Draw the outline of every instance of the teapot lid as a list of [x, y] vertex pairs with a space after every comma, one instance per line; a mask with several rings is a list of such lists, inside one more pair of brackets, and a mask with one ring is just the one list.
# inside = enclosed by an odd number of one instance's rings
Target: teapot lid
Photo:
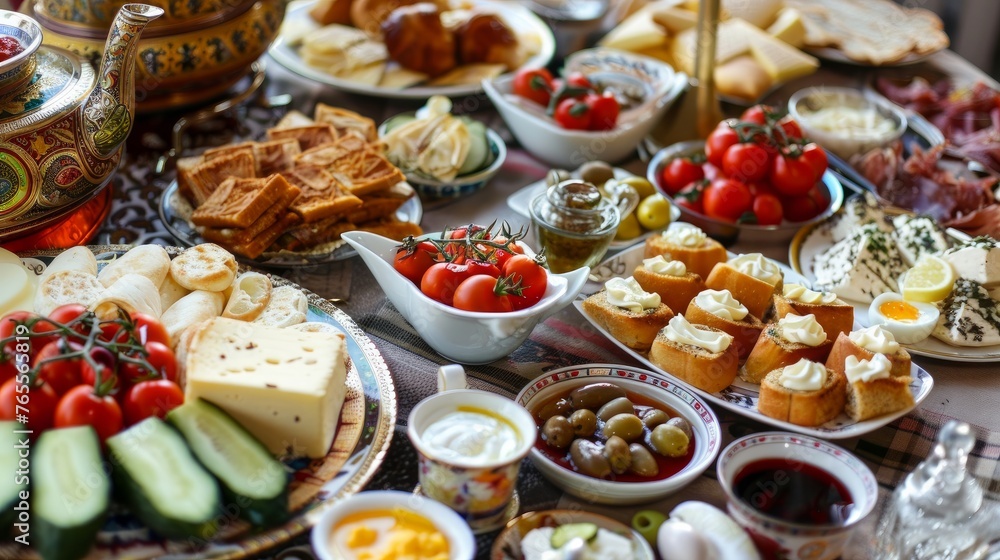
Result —
[[92, 66], [73, 53], [55, 47], [41, 46], [34, 55], [35, 63], [31, 69], [33, 73], [26, 86], [9, 92], [3, 92], [3, 80], [0, 76], [0, 135], [7, 136], [14, 132], [36, 128], [38, 123], [53, 116], [74, 110], [80, 106], [95, 85], [96, 77]]

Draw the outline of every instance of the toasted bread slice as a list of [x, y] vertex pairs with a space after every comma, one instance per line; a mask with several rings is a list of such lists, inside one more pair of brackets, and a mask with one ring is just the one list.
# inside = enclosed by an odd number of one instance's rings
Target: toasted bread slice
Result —
[[646, 351], [650, 349], [657, 334], [670, 320], [674, 316], [674, 312], [662, 302], [657, 308], [636, 312], [618, 307], [610, 303], [607, 298], [607, 292], [603, 289], [584, 300], [582, 304], [584, 311], [615, 338], [630, 348], [642, 351]]
[[207, 243], [203, 243], [187, 249], [178, 255], [171, 261], [170, 274], [178, 284], [188, 289], [221, 292], [231, 285], [237, 270], [237, 262], [231, 253], [218, 245]]
[[692, 323], [711, 327], [725, 332], [733, 337], [732, 345], [736, 346], [740, 361], [746, 359], [755, 345], [764, 327], [764, 322], [750, 314], [738, 321], [728, 319], [724, 317], [720, 317], [704, 309], [697, 304], [696, 300], [692, 299], [683, 315]]
[[258, 167], [260, 176], [266, 177], [274, 173], [280, 173], [290, 170], [294, 165], [295, 157], [302, 152], [296, 139], [289, 138], [255, 143], [253, 145], [254, 154]]
[[332, 142], [338, 137], [335, 129], [331, 125], [317, 123], [309, 125], [277, 129], [273, 128], [267, 131], [268, 140], [296, 139], [299, 144], [300, 150], [305, 151], [311, 148], [327, 143]]
[[47, 316], [59, 306], [70, 303], [78, 303], [88, 307], [103, 296], [105, 288], [94, 275], [76, 270], [64, 270], [55, 273], [42, 280], [38, 286], [33, 309], [42, 316]]
[[369, 197], [361, 197], [363, 204], [346, 215], [347, 219], [358, 224], [391, 216], [401, 207], [405, 200], [400, 198], [371, 196]]
[[916, 404], [909, 386], [913, 379], [908, 376], [891, 376], [887, 378], [876, 379], [869, 382], [859, 381], [847, 384], [847, 388], [845, 412], [855, 421], [861, 421], [906, 409], [911, 408]]
[[312, 148], [295, 157], [295, 165], [313, 165], [325, 168], [329, 167], [337, 160], [353, 152], [368, 149], [369, 144], [357, 131], [348, 131], [345, 135], [332, 142], [326, 143]]
[[262, 178], [252, 178], [246, 179], [228, 178], [191, 214], [191, 221], [198, 226], [211, 227], [226, 227], [245, 228], [259, 218], [281, 195], [281, 186]]
[[681, 312], [687, 308], [693, 298], [706, 288], [705, 284], [701, 276], [688, 271], [684, 276], [674, 276], [659, 274], [649, 271], [645, 266], [640, 264], [633, 272], [633, 276], [642, 288], [646, 291], [660, 295], [661, 301], [676, 312]]
[[739, 271], [725, 262], [714, 265], [705, 282], [707, 287], [716, 290], [729, 290], [737, 300], [745, 306], [751, 314], [758, 318], [763, 318], [772, 305], [776, 288], [780, 294], [781, 287], [759, 279]]
[[289, 209], [296, 213], [307, 223], [334, 216], [343, 216], [362, 205], [362, 199], [344, 190], [337, 180], [317, 166], [300, 166], [286, 173], [286, 178], [300, 189], [301, 193], [293, 202]]
[[[859, 360], [872, 360], [876, 354], [860, 346], [850, 339], [849, 333], [841, 332], [834, 341], [829, 355], [826, 361], [826, 367], [844, 374], [847, 356], [853, 356]], [[888, 353], [884, 354], [891, 364], [890, 375], [894, 377], [905, 377], [911, 375], [912, 358], [905, 348], [900, 347], [895, 353]]]
[[186, 199], [191, 200], [195, 199], [191, 185], [191, 174], [196, 167], [205, 161], [203, 154], [198, 156], [184, 157], [178, 159], [176, 163], [177, 179], [178, 187], [179, 191]]
[[202, 205], [227, 178], [252, 178], [256, 176], [255, 160], [252, 151], [239, 150], [233, 153], [206, 160], [199, 164], [189, 173], [188, 180], [196, 207]]
[[272, 288], [270, 301], [261, 314], [252, 322], [280, 328], [287, 327], [305, 322], [308, 305], [308, 300], [304, 292], [292, 286], [285, 285]]
[[[666, 337], [665, 328], [657, 334], [650, 349], [649, 358], [652, 363], [661, 369], [704, 391], [714, 393], [729, 387], [737, 376], [739, 359], [736, 348], [732, 343], [722, 352], [712, 352], [698, 346], [676, 342]], [[701, 329], [722, 332], [711, 327], [697, 326]]]
[[353, 223], [345, 220], [338, 216], [335, 216], [314, 222], [300, 225], [287, 231], [279, 240], [279, 244], [282, 248], [292, 251], [298, 251], [340, 239], [341, 233], [356, 230], [357, 226]]
[[718, 242], [710, 238], [706, 239], [702, 246], [693, 248], [672, 243], [662, 235], [652, 235], [646, 239], [644, 251], [644, 258], [649, 258], [658, 255], [662, 255], [667, 259], [679, 260], [685, 264], [688, 271], [697, 274], [703, 278], [707, 278], [713, 267], [718, 263], [727, 261], [728, 255], [726, 249]]
[[277, 222], [247, 243], [232, 246], [233, 251], [241, 255], [251, 258], [257, 258], [267, 250], [283, 233], [301, 222], [301, 217], [292, 212], [287, 212], [277, 220]]
[[315, 110], [314, 118], [317, 123], [323, 123], [332, 125], [341, 137], [349, 131], [357, 132], [370, 143], [377, 139], [376, 125], [374, 121], [355, 112], [322, 103], [318, 103]]
[[768, 323], [765, 327], [747, 358], [743, 368], [740, 372], [740, 377], [747, 382], [759, 384], [767, 374], [776, 369], [793, 364], [803, 358], [818, 362], [825, 363], [833, 342], [828, 339], [817, 346], [811, 346], [801, 343], [792, 342], [784, 338], [777, 323]]
[[253, 145], [256, 143], [249, 140], [245, 142], [233, 143], [207, 149], [202, 155], [206, 161], [232, 155], [239, 153], [246, 153], [255, 156]]
[[828, 338], [835, 341], [841, 333], [848, 333], [853, 329], [854, 319], [854, 307], [838, 298], [832, 304], [807, 303], [786, 298], [780, 293], [775, 293], [773, 300], [775, 318], [779, 319], [790, 313], [801, 315], [813, 314], [826, 333]]
[[784, 366], [768, 373], [762, 381], [757, 406], [759, 412], [770, 417], [802, 426], [819, 426], [833, 420], [843, 412], [847, 398], [846, 377], [842, 374], [827, 368], [827, 378], [821, 389], [804, 391], [785, 388], [780, 381]]
[[380, 154], [370, 150], [352, 152], [334, 161], [328, 169], [351, 193], [359, 196], [384, 190], [405, 179], [401, 171]]

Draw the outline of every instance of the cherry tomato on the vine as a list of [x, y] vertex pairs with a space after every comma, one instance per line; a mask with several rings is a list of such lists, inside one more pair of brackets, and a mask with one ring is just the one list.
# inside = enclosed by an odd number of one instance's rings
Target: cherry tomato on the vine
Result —
[[773, 158], [769, 176], [770, 182], [777, 192], [786, 196], [801, 196], [805, 194], [812, 188], [816, 181], [816, 174], [812, 163], [804, 157], [784, 153], [780, 153]]
[[661, 183], [665, 191], [672, 196], [677, 194], [682, 189], [690, 183], [701, 179], [705, 177], [705, 172], [702, 166], [694, 162], [691, 158], [683, 157], [677, 157], [662, 168], [660, 176]]
[[131, 314], [131, 319], [134, 324], [134, 334], [139, 343], [145, 345], [150, 342], [158, 342], [169, 347], [171, 344], [169, 333], [160, 321], [153, 316], [142, 313], [136, 312]]
[[739, 143], [739, 137], [736, 131], [723, 120], [707, 138], [705, 146], [705, 152], [707, 160], [717, 168], [722, 169], [724, 156], [727, 150], [732, 146]]
[[394, 268], [413, 283], [419, 284], [423, 275], [429, 267], [437, 262], [440, 253], [435, 245], [428, 241], [418, 242], [414, 247], [400, 247], [397, 251], [393, 262]]
[[58, 358], [71, 352], [77, 352], [83, 349], [83, 345], [75, 341], [69, 341], [62, 339], [48, 343], [36, 356], [35, 361], [39, 368], [39, 377], [54, 389], [60, 395], [81, 383], [81, 367], [82, 359], [78, 357], [72, 358]]
[[589, 94], [584, 98], [584, 102], [588, 105], [590, 114], [590, 120], [587, 128], [590, 130], [603, 131], [614, 129], [617, 123], [620, 111], [620, 106], [616, 98], [611, 94]]
[[[58, 307], [48, 314], [47, 319], [55, 323], [66, 325], [78, 319], [88, 311], [84, 305], [76, 303], [70, 303]], [[87, 334], [90, 330], [90, 325], [81, 321], [73, 325], [72, 329], [81, 334]]]
[[705, 187], [709, 184], [709, 180], [699, 180], [691, 183], [683, 188], [673, 199], [674, 204], [678, 206], [699, 214], [704, 214], [703, 195]]
[[792, 222], [801, 222], [809, 220], [820, 214], [824, 208], [819, 206], [814, 198], [808, 195], [798, 196], [786, 198], [783, 205], [784, 209], [785, 218]]
[[0, 420], [13, 420], [25, 424], [25, 428], [33, 431], [31, 438], [37, 438], [41, 432], [50, 428], [54, 425], [54, 418], [59, 396], [52, 387], [45, 383], [37, 383], [30, 386], [17, 383], [18, 378], [10, 378], [0, 388]]
[[554, 118], [559, 125], [565, 129], [578, 130], [585, 130], [589, 128], [591, 117], [591, 110], [589, 105], [584, 101], [571, 98], [567, 98], [559, 102], [554, 113]]
[[594, 87], [589, 78], [581, 72], [570, 72], [565, 78], [565, 82], [567, 86], [570, 86], [587, 89], [593, 89]]
[[165, 379], [143, 381], [136, 384], [128, 390], [123, 399], [123, 407], [125, 423], [130, 426], [150, 417], [155, 416], [163, 420], [167, 413], [184, 403], [184, 393], [175, 382]]
[[758, 195], [753, 199], [752, 210], [758, 225], [777, 225], [782, 222], [783, 214], [783, 209], [781, 201], [776, 195], [763, 193]]
[[745, 122], [750, 122], [761, 125], [767, 124], [767, 116], [776, 114], [776, 109], [773, 107], [765, 105], [755, 105], [745, 110], [739, 118], [740, 121]]
[[803, 146], [801, 157], [805, 159], [810, 165], [814, 172], [814, 178], [813, 183], [820, 180], [822, 176], [828, 167], [828, 158], [825, 151], [821, 147], [814, 143], [810, 143]]
[[500, 272], [494, 264], [470, 260], [463, 264], [447, 263], [437, 263], [431, 266], [424, 275], [421, 281], [421, 290], [425, 295], [448, 305], [453, 305], [455, 291], [460, 283], [468, 277], [478, 274], [483, 274], [495, 277], [499, 276]]
[[727, 221], [734, 222], [751, 209], [752, 199], [749, 188], [741, 182], [731, 179], [717, 179], [706, 187], [703, 194], [703, 206], [707, 216]]
[[123, 426], [123, 414], [117, 401], [109, 395], [99, 395], [95, 393], [93, 388], [85, 385], [78, 385], [65, 394], [59, 401], [55, 411], [55, 417], [54, 426], [58, 428], [87, 425], [92, 426], [97, 433], [99, 439], [102, 443], [108, 438], [120, 432]]
[[[96, 364], [98, 368], [96, 372], [87, 360], [81, 361], [81, 380], [83, 384], [92, 388], [99, 384], [103, 385], [112, 381], [116, 388], [119, 384], [119, 380], [116, 374], [116, 357], [108, 350], [102, 347], [92, 347], [89, 354]], [[100, 381], [97, 380], [99, 375]]]
[[522, 309], [532, 306], [542, 299], [547, 288], [548, 274], [545, 268], [538, 263], [534, 258], [526, 255], [515, 255], [505, 263], [502, 273], [504, 277], [509, 277], [512, 286], [520, 286], [521, 291], [520, 296], [511, 296], [511, 303], [515, 309]]
[[723, 172], [730, 177], [745, 183], [749, 182], [758, 181], [767, 177], [769, 170], [769, 155], [766, 149], [754, 143], [741, 143], [734, 145], [727, 149], [723, 157]]
[[476, 312], [512, 312], [511, 296], [506, 292], [504, 280], [487, 275], [480, 274], [469, 277], [461, 282], [454, 293], [453, 305], [458, 309]]
[[550, 72], [544, 68], [525, 68], [518, 71], [515, 75], [513, 86], [513, 90], [516, 95], [530, 100], [543, 106], [548, 106], [553, 89], [552, 76]]

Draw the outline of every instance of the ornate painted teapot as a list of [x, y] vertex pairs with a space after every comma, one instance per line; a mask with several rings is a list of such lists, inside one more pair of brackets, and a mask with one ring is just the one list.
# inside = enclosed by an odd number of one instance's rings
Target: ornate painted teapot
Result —
[[120, 162], [124, 142], [132, 127], [135, 101], [134, 68], [139, 37], [147, 23], [163, 14], [163, 9], [143, 4], [125, 4], [111, 24], [99, 70], [74, 53], [55, 47], [41, 46], [42, 32], [36, 21], [26, 15], [0, 10], [0, 37], [7, 36], [17, 39], [24, 51], [0, 63], [0, 242], [19, 236], [59, 220], [98, 193], [108, 182]]

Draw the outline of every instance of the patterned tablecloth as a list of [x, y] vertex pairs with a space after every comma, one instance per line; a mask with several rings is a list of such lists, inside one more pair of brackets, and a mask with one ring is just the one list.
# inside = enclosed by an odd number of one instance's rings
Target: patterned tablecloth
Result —
[[[869, 558], [875, 524], [890, 492], [930, 451], [937, 431], [951, 417], [972, 423], [978, 440], [970, 466], [993, 500], [1000, 498], [1000, 368], [997, 364], [963, 364], [918, 357], [914, 360], [932, 374], [936, 386], [924, 405], [898, 421], [858, 439], [837, 441], [861, 457], [875, 473], [881, 488], [880, 507], [856, 533], [846, 558]], [[369, 488], [412, 489], [416, 484], [416, 458], [403, 429], [412, 406], [435, 391], [436, 368], [447, 362], [422, 341], [388, 301], [359, 258], [317, 267], [282, 271], [284, 276], [323, 296], [345, 300], [341, 306], [375, 340], [391, 369], [399, 395], [399, 424], [389, 457]], [[529, 380], [550, 369], [587, 363], [638, 364], [599, 334], [571, 306], [541, 324], [513, 355], [487, 365], [467, 368], [474, 387], [512, 396]], [[125, 166], [114, 182], [115, 196], [112, 211], [94, 243], [174, 243], [155, 213], [159, 195], [173, 176], [170, 170], [158, 175], [154, 170], [155, 159], [168, 148], [169, 128], [177, 115], [150, 115], [138, 122]], [[379, 119], [416, 106], [352, 96], [304, 82], [270, 61], [264, 94], [226, 119], [217, 121], [193, 134], [191, 151], [239, 138], [256, 138], [291, 106], [309, 114], [317, 101], [349, 107]], [[519, 149], [485, 97], [475, 96], [455, 102], [459, 112], [472, 113], [503, 134], [511, 149], [502, 171], [485, 190], [463, 199], [424, 202], [425, 213], [422, 224], [426, 231], [437, 231], [448, 225], [504, 219], [518, 226], [526, 221], [506, 206], [505, 198], [525, 185], [543, 177], [548, 168]], [[638, 507], [609, 508], [583, 503], [561, 493], [525, 461], [519, 486], [522, 511], [556, 507], [595, 510], [627, 522], [637, 509], [651, 507], [666, 511], [681, 500], [700, 499], [724, 507], [724, 496], [715, 479], [714, 467], [688, 487], [662, 502]], [[718, 409], [726, 442], [768, 427]], [[865, 76], [854, 68], [843, 72], [826, 68], [810, 82], [860, 85]], [[762, 251], [770, 257], [787, 262], [787, 246], [749, 247], [733, 246], [732, 251]], [[479, 538], [480, 558], [486, 558], [493, 535], [484, 535]], [[644, 175], [645, 164], [636, 159], [623, 166]], [[787, 98], [801, 83], [773, 94], [777, 102]], [[941, 53], [948, 65], [956, 63], [954, 54]], [[267, 101], [283, 103], [284, 107], [266, 108]], [[307, 542], [302, 536], [294, 544]]]

